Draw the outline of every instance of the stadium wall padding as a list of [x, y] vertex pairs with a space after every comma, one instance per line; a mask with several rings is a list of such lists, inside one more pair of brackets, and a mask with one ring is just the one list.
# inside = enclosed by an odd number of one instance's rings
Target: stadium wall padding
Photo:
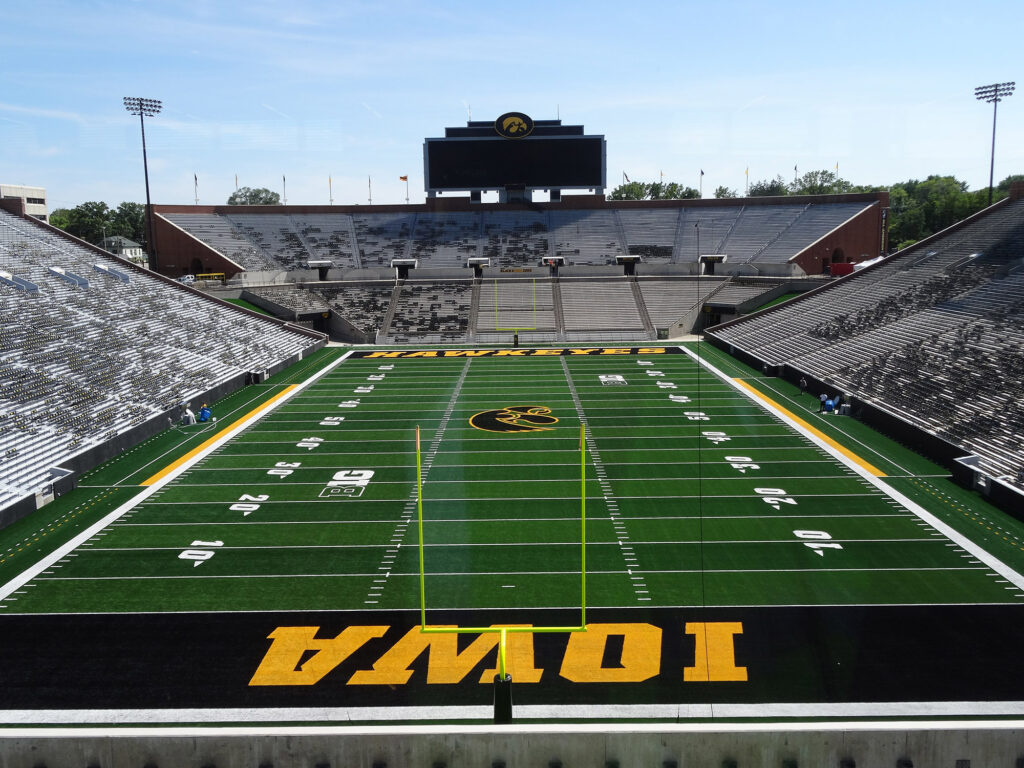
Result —
[[0, 529], [3, 529], [31, 513], [37, 509], [36, 498], [34, 494], [30, 494], [22, 499], [0, 510]]
[[[80, 453], [61, 463], [61, 468], [71, 470], [75, 477], [133, 447], [168, 428], [168, 420], [176, 424], [181, 416], [182, 408], [179, 404], [118, 435], [111, 439]], [[240, 389], [246, 384], [247, 374], [239, 374], [204, 392], [190, 398], [190, 403], [205, 402], [213, 403]]]

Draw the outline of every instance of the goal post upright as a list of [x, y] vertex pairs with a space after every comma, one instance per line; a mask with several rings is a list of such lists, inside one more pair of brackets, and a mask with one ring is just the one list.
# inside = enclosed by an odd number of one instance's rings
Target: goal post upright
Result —
[[507, 654], [508, 635], [512, 633], [533, 634], [586, 632], [586, 441], [585, 425], [581, 423], [579, 434], [580, 472], [581, 578], [580, 622], [578, 626], [513, 626], [503, 625], [471, 627], [449, 626], [428, 626], [426, 618], [424, 532], [422, 480], [422, 456], [419, 424], [415, 432], [417, 516], [420, 604], [420, 632], [424, 634], [498, 634], [497, 675], [495, 679], [494, 720], [495, 724], [506, 724], [512, 722], [512, 697], [511, 690], [512, 676], [508, 673]]

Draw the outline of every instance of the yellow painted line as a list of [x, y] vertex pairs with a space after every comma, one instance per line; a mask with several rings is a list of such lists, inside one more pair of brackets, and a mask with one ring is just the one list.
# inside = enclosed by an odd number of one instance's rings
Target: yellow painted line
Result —
[[215, 443], [227, 433], [234, 429], [247, 420], [269, 408], [273, 404], [300, 385], [289, 385], [279, 393], [235, 421], [230, 425], [222, 430], [141, 483], [140, 486], [151, 486], [176, 469]]
[[807, 422], [741, 379], [733, 378], [734, 382], [749, 392], [756, 398], [770, 405], [785, 415], [801, 427], [815, 436], [871, 474], [877, 477], [883, 477], [887, 475]]

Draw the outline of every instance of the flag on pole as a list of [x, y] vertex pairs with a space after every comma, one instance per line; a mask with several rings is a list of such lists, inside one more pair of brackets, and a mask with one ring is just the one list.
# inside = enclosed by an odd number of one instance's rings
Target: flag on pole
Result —
[[749, 176], [749, 165], [745, 170], [745, 175], [748, 176]]
[[194, 174], [194, 182], [197, 186], [198, 182], [197, 174]]
[[399, 177], [400, 181], [407, 182], [408, 180], [408, 176], [406, 175], [404, 175]]
[[706, 174], [705, 173], [701, 168], [700, 172], [700, 176], [702, 177]]
[[629, 178], [627, 174], [623, 170], [623, 175], [624, 183], [631, 183]]

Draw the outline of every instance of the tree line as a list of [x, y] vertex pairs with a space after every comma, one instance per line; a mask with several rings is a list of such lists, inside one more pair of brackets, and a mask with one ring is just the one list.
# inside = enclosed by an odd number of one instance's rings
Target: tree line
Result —
[[[120, 236], [142, 244], [145, 238], [145, 206], [141, 203], [123, 202], [115, 208], [110, 208], [104, 201], [88, 201], [72, 208], [56, 208], [48, 215], [50, 224], [92, 244], [99, 244], [103, 238]], [[230, 205], [271, 205], [280, 203], [280, 195], [268, 189], [243, 187], [234, 192], [226, 202]]]
[[138, 243], [143, 243], [145, 230], [145, 206], [139, 203], [129, 202], [122, 202], [117, 208], [111, 209], [103, 202], [89, 201], [70, 209], [58, 208], [50, 212], [49, 217], [50, 224], [92, 244], [99, 244], [104, 237], [122, 236]]
[[[752, 183], [746, 193], [749, 197], [840, 194], [888, 191], [890, 196], [889, 241], [891, 250], [903, 249], [979, 211], [988, 206], [988, 187], [971, 191], [968, 185], [952, 176], [933, 175], [922, 181], [914, 179], [889, 185], [855, 185], [830, 170], [815, 170], [787, 183], [781, 176]], [[609, 199], [624, 200], [684, 199], [700, 197], [697, 190], [674, 183], [659, 183], [629, 182], [618, 187], [609, 194]], [[994, 188], [993, 203], [1006, 197], [1013, 182], [1024, 181], [1024, 174], [1015, 174], [1007, 177]], [[737, 190], [719, 185], [713, 196], [718, 199], [739, 197]]]

